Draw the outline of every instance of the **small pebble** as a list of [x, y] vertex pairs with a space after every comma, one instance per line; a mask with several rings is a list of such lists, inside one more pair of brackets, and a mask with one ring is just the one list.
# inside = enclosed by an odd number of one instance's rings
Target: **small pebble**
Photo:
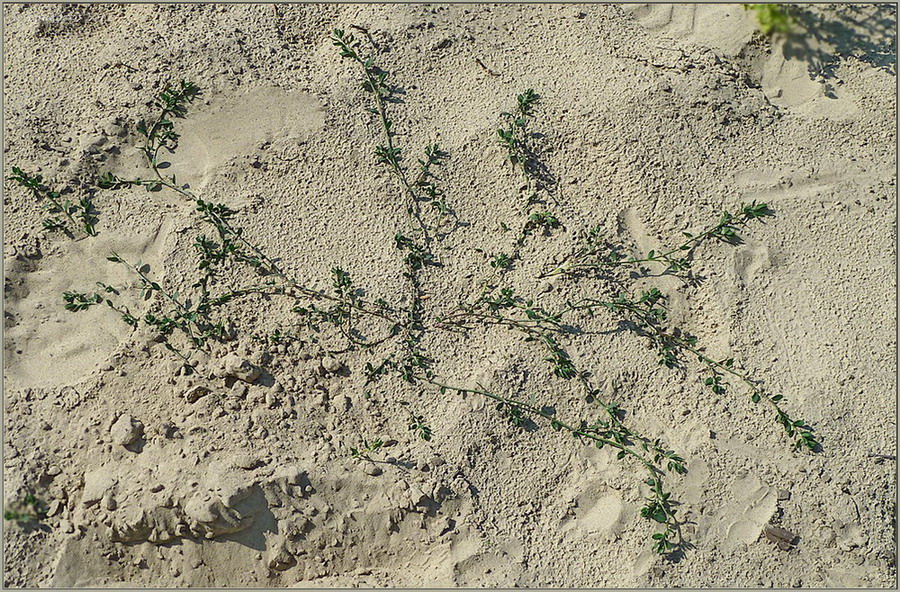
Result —
[[127, 446], [135, 442], [143, 433], [144, 425], [127, 414], [122, 414], [110, 428], [110, 436], [113, 442], [123, 446]]
[[47, 515], [49, 517], [53, 517], [61, 513], [61, 512], [64, 507], [63, 503], [59, 500], [55, 500], [49, 504]]
[[261, 374], [261, 369], [236, 354], [227, 354], [223, 362], [223, 375], [233, 377], [248, 383], [254, 382]]
[[326, 357], [321, 360], [321, 365], [324, 370], [330, 373], [336, 373], [340, 371], [343, 366], [339, 361], [334, 358], [330, 357]]
[[779, 489], [777, 492], [777, 498], [780, 502], [781, 501], [789, 500], [791, 496], [790, 492], [784, 489]]
[[194, 403], [202, 397], [207, 394], [211, 392], [210, 389], [202, 385], [196, 385], [188, 390], [184, 395], [185, 399], [190, 403]]
[[382, 469], [376, 465], [372, 463], [367, 463], [363, 465], [365, 473], [371, 476], [377, 476], [382, 474]]
[[166, 421], [161, 424], [160, 428], [160, 432], [164, 438], [170, 439], [173, 438], [176, 428], [174, 424], [170, 421]]

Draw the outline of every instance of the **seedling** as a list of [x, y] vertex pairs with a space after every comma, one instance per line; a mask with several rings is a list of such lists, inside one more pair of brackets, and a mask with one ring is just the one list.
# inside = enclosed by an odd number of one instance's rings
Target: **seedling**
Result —
[[549, 230], [557, 228], [560, 226], [559, 220], [552, 214], [549, 212], [543, 211], [530, 214], [525, 225], [525, 232], [529, 232], [534, 229], [538, 228], [542, 228], [549, 231]]
[[23, 523], [38, 522], [46, 518], [46, 507], [44, 503], [36, 498], [35, 495], [28, 493], [21, 501], [15, 504], [15, 508], [4, 510], [4, 517], [5, 520]]
[[360, 448], [351, 447], [350, 450], [352, 458], [371, 460], [369, 454], [377, 451], [383, 446], [384, 442], [379, 438], [376, 438], [370, 441], [365, 440], [364, 439]]

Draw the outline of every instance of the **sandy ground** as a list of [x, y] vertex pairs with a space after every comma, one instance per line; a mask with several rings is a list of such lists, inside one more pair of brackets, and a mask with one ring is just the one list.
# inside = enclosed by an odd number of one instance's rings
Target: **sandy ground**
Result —
[[[5, 586], [632, 586], [891, 587], [896, 581], [896, 227], [895, 10], [890, 6], [805, 8], [794, 37], [770, 40], [757, 35], [753, 16], [734, 5], [398, 6], [380, 5], [84, 6], [4, 5], [4, 176], [15, 166], [40, 174], [75, 197], [95, 196], [98, 236], [77, 241], [41, 230], [41, 205], [20, 186], [4, 184], [4, 505], [10, 510], [29, 492], [46, 504], [46, 519], [4, 523]], [[638, 514], [648, 491], [639, 465], [556, 432], [539, 418], [530, 432], [514, 428], [481, 396], [438, 392], [391, 375], [367, 386], [364, 367], [397, 350], [396, 343], [328, 355], [344, 345], [333, 327], [280, 345], [263, 339], [298, 322], [284, 300], [251, 296], [222, 308], [233, 339], [214, 344], [190, 377], [151, 330], [133, 330], [103, 305], [76, 314], [63, 310], [62, 292], [92, 290], [98, 280], [125, 289], [121, 300], [140, 316], [161, 304], [139, 298], [137, 277], [105, 259], [111, 250], [149, 265], [153, 277], [172, 291], [190, 292], [196, 274], [195, 235], [207, 231], [190, 200], [171, 191], [96, 190], [99, 173], [149, 177], [135, 124], [157, 114], [150, 101], [167, 83], [188, 78], [204, 91], [177, 126], [182, 138], [168, 165], [198, 196], [236, 209], [235, 224], [294, 278], [329, 292], [331, 267], [343, 267], [368, 299], [409, 306], [410, 286], [393, 236], [412, 227], [398, 182], [372, 155], [380, 132], [354, 66], [339, 56], [327, 34], [353, 24], [370, 31], [379, 64], [403, 92], [388, 108], [409, 163], [427, 143], [438, 142], [450, 155], [438, 178], [459, 223], [434, 249], [442, 264], [420, 272], [428, 331], [421, 344], [442, 380], [551, 404], [562, 418], [599, 416], [574, 384], [551, 374], [543, 348], [502, 327], [477, 327], [465, 336], [435, 328], [432, 321], [478, 291], [490, 267], [485, 255], [508, 250], [524, 219], [521, 207], [530, 190], [496, 141], [502, 114], [527, 87], [541, 94], [531, 127], [560, 229], [529, 235], [504, 283], [549, 309], [580, 297], [610, 298], [618, 288], [610, 277], [536, 277], [574, 251], [585, 230], [599, 224], [603, 237], [633, 255], [670, 247], [748, 201], [766, 202], [775, 214], [745, 228], [739, 245], [708, 241], [692, 252], [697, 283], [658, 271], [616, 276], [630, 294], [654, 285], [669, 296], [670, 324], [693, 334], [715, 359], [727, 357], [788, 399], [785, 408], [815, 427], [822, 451], [795, 451], [771, 414], [735, 383], [724, 395], [711, 395], [695, 359], [680, 370], [660, 367], [656, 350], [609, 311], [570, 319], [580, 330], [559, 336], [562, 344], [606, 397], [621, 404], [628, 424], [682, 454], [689, 472], [665, 479], [678, 505], [686, 547], [666, 560], [651, 550], [653, 525]], [[263, 370], [248, 383], [219, 368], [230, 354]], [[388, 443], [365, 460], [351, 458], [350, 448], [377, 437]], [[408, 429], [408, 410], [425, 418], [434, 435], [426, 442]], [[771, 523], [797, 535], [781, 547], [761, 533]]]

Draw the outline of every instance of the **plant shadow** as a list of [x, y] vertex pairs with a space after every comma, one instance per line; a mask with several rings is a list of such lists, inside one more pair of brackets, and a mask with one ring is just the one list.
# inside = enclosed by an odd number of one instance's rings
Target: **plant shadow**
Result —
[[882, 71], [896, 76], [896, 6], [888, 4], [852, 5], [824, 5], [791, 6], [790, 14], [802, 28], [802, 32], [790, 33], [785, 40], [782, 51], [786, 59], [795, 58], [806, 62], [811, 80], [822, 76], [824, 80], [826, 97], [835, 98], [833, 82], [837, 77], [836, 72], [842, 58], [852, 56]]

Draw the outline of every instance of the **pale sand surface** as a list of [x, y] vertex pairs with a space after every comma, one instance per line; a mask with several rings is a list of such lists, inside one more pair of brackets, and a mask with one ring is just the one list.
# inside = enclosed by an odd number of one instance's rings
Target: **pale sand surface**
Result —
[[[43, 214], [31, 194], [7, 180], [4, 186], [4, 502], [7, 509], [27, 490], [51, 506], [41, 526], [4, 523], [4, 584], [11, 586], [256, 586], [891, 587], [896, 581], [896, 462], [896, 449], [896, 125], [894, 7], [809, 7], [794, 38], [769, 40], [756, 34], [753, 16], [734, 5], [400, 6], [375, 5], [5, 6], [4, 10], [4, 176], [15, 166], [39, 173], [76, 197], [95, 193], [99, 236], [76, 241], [40, 230]], [[133, 330], [103, 305], [75, 314], [63, 310], [62, 291], [93, 289], [96, 282], [136, 287], [135, 277], [105, 259], [111, 250], [145, 263], [164, 286], [187, 293], [196, 273], [194, 239], [204, 228], [191, 201], [170, 191], [95, 190], [96, 175], [147, 176], [135, 123], [156, 113], [148, 101], [169, 82], [188, 78], [204, 91], [176, 127], [183, 136], [168, 169], [200, 196], [236, 209], [235, 223], [295, 278], [329, 292], [331, 267], [343, 267], [369, 298], [408, 306], [410, 289], [393, 236], [412, 227], [398, 183], [372, 156], [380, 134], [353, 64], [341, 59], [327, 34], [352, 25], [365, 27], [379, 47], [377, 60], [404, 94], [388, 107], [409, 163], [431, 141], [451, 154], [438, 181], [460, 224], [434, 248], [442, 264], [422, 271], [426, 323], [475, 294], [490, 268], [483, 253], [509, 252], [529, 191], [496, 140], [501, 115], [527, 87], [542, 95], [531, 126], [561, 228], [527, 237], [518, 263], [502, 282], [551, 310], [577, 298], [657, 287], [669, 296], [670, 323], [696, 336], [716, 360], [732, 357], [771, 391], [786, 395], [785, 409], [816, 428], [822, 451], [795, 451], [767, 407], [754, 405], [738, 383], [719, 396], [705, 388], [703, 367], [689, 355], [682, 370], [662, 367], [651, 344], [608, 311], [569, 320], [581, 332], [561, 335], [560, 342], [606, 397], [621, 404], [628, 424], [682, 454], [689, 473], [667, 477], [689, 547], [666, 561], [650, 549], [653, 525], [638, 514], [647, 490], [640, 465], [575, 441], [537, 418], [537, 430], [523, 432], [508, 424], [485, 398], [411, 386], [392, 374], [367, 387], [364, 367], [399, 349], [396, 343], [334, 355], [323, 364], [324, 350], [346, 345], [333, 329], [280, 346], [259, 339], [298, 320], [288, 301], [247, 298], [224, 308], [236, 339], [214, 345], [193, 376], [183, 376], [177, 359], [146, 329]], [[552, 376], [543, 348], [502, 327], [475, 328], [467, 337], [432, 327], [421, 343], [442, 379], [552, 405], [562, 418], [601, 417], [574, 382]], [[603, 238], [633, 254], [665, 249], [749, 201], [766, 202], [775, 214], [742, 230], [739, 245], [708, 241], [692, 252], [697, 283], [660, 273], [542, 280], [535, 276], [573, 252], [585, 230], [599, 224]], [[230, 352], [264, 369], [251, 385], [215, 373]], [[349, 448], [373, 437], [396, 441], [371, 455], [378, 465], [350, 458]], [[143, 424], [142, 438], [126, 448], [114, 441], [124, 414]], [[430, 423], [431, 442], [413, 435], [402, 399]], [[768, 523], [797, 535], [787, 550], [761, 535]], [[131, 290], [121, 300], [140, 315], [159, 305]], [[183, 394], [199, 384], [211, 391], [192, 403]]]

